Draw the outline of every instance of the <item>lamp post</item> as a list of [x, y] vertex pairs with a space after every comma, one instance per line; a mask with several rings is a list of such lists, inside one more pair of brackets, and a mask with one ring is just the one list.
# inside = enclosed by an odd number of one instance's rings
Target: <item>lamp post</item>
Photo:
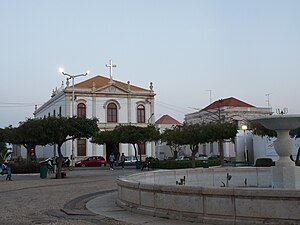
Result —
[[[68, 79], [72, 79], [72, 104], [71, 117], [75, 116], [75, 109], [74, 104], [75, 106], [75, 101], [74, 84], [74, 79], [77, 77], [83, 76], [87, 76], [90, 72], [89, 70], [85, 73], [74, 75], [69, 74], [65, 72], [63, 68], [59, 68], [59, 70], [63, 75], [68, 76]], [[74, 139], [72, 139], [72, 156], [71, 158], [72, 164], [73, 166], [74, 152]]]
[[246, 135], [247, 125], [244, 125], [243, 124], [242, 129], [244, 132], [244, 149], [245, 161], [248, 162], [248, 153], [247, 148]]

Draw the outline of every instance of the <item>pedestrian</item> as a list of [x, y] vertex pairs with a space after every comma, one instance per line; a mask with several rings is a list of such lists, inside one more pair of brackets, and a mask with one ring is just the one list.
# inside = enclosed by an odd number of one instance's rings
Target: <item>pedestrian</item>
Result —
[[11, 170], [10, 166], [9, 166], [7, 161], [3, 161], [5, 162], [1, 165], [2, 172], [1, 170], [1, 175], [7, 174], [6, 180], [10, 180], [11, 182]]
[[124, 153], [122, 153], [121, 158], [121, 164], [123, 170], [124, 168], [125, 161], [125, 157]]
[[113, 153], [114, 152], [112, 152], [109, 157], [110, 169], [111, 170], [113, 170], [114, 165], [115, 157]]

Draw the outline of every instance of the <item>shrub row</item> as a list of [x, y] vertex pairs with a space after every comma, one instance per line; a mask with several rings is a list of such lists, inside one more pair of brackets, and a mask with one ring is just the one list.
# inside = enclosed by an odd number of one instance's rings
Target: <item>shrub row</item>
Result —
[[[149, 159], [150, 163], [149, 167], [159, 169], [175, 169], [192, 168], [192, 164], [191, 160], [177, 160], [179, 161], [173, 160], [161, 160], [163, 161], [157, 160], [150, 160]], [[204, 161], [196, 160], [196, 167], [206, 167], [207, 165], [203, 165], [206, 163], [208, 163], [208, 166], [216, 166], [221, 164], [219, 159], [211, 159], [207, 161]]]
[[13, 173], [17, 174], [28, 173], [39, 173], [40, 171], [40, 164], [36, 162], [29, 162], [25, 164], [21, 163], [23, 164], [14, 163], [11, 168], [12, 172]]

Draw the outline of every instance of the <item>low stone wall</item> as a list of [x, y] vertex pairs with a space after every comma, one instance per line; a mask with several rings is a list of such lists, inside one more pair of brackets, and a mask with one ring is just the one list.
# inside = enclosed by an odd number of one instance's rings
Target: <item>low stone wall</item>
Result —
[[[160, 217], [166, 217], [174, 219], [193, 221], [210, 224], [235, 225], [240, 224], [244, 225], [263, 224], [273, 225], [277, 224], [294, 225], [300, 225], [300, 190], [290, 189], [285, 189], [263, 188], [245, 186], [245, 179], [247, 179], [247, 185], [267, 187], [271, 186], [271, 172], [270, 168], [213, 168], [205, 169], [196, 169], [148, 172], [117, 179], [118, 191], [118, 195], [117, 204], [126, 209]], [[220, 184], [226, 183], [226, 178], [228, 172], [232, 177], [228, 183], [228, 187], [220, 187]], [[177, 180], [183, 178], [185, 175], [185, 185], [175, 185]]]

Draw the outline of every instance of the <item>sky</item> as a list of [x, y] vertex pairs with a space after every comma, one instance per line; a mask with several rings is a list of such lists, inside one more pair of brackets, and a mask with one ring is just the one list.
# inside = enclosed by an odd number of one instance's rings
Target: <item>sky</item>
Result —
[[[258, 107], [268, 107], [268, 101], [274, 112], [278, 108], [288, 108], [288, 114], [300, 113], [300, 105], [297, 99], [300, 94], [300, 1], [296, 0], [132, 0], [43, 0], [0, 0], [0, 7], [0, 78], [0, 127], [15, 126], [20, 122], [32, 117], [35, 105], [39, 106], [49, 100], [53, 89], [60, 86], [66, 77], [59, 73], [58, 68], [63, 67], [69, 74], [80, 74], [90, 69], [89, 78], [98, 75], [109, 76], [109, 70], [105, 66], [111, 58], [116, 66], [113, 73], [113, 79], [145, 88], [149, 88], [149, 83], [153, 82], [155, 96], [155, 118], [159, 119], [162, 115], [167, 114], [180, 121], [184, 120], [184, 115], [205, 107], [212, 101], [229, 97], [234, 97]], [[76, 83], [83, 81], [86, 77], [78, 77]]]

